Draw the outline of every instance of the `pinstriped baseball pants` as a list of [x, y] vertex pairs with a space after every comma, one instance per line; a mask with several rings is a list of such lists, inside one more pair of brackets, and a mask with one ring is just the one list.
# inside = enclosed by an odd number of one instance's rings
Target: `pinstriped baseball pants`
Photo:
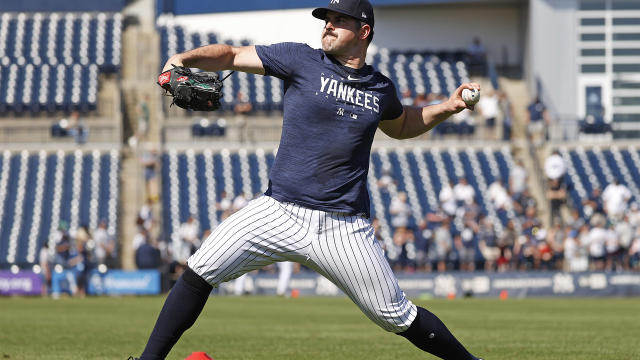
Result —
[[291, 203], [282, 203], [268, 196], [261, 196], [220, 224], [205, 241], [197, 252], [189, 258], [187, 265], [213, 286], [236, 278], [247, 272], [281, 261], [294, 261], [309, 267], [335, 284], [374, 322], [387, 331], [399, 333], [408, 329], [418, 313], [416, 307], [402, 292], [377, 240], [369, 220], [361, 216], [354, 216], [305, 208]]

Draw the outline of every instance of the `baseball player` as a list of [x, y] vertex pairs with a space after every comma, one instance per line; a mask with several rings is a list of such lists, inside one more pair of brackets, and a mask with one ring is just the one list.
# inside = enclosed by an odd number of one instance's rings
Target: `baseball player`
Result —
[[141, 359], [164, 359], [185, 330], [192, 326], [205, 304], [213, 287], [274, 262], [289, 261], [298, 262], [314, 270], [334, 283], [376, 324], [386, 330], [404, 337], [421, 349], [444, 359], [457, 360], [477, 359], [466, 350], [435, 315], [409, 301], [401, 289], [375, 238], [369, 215], [370, 204], [366, 185], [371, 146], [377, 128], [395, 139], [411, 138], [424, 133], [454, 114], [468, 108], [461, 96], [463, 89], [480, 89], [478, 84], [462, 84], [445, 103], [421, 108], [400, 105], [393, 82], [365, 63], [367, 48], [373, 37], [374, 13], [368, 0], [331, 0], [327, 7], [314, 9], [312, 15], [326, 22], [321, 34], [322, 50], [297, 43], [280, 43], [268, 46], [235, 47], [221, 44], [209, 45], [172, 56], [163, 70], [171, 69], [172, 65], [198, 68], [208, 71], [233, 70], [278, 77], [284, 81], [284, 115], [282, 136], [266, 192], [220, 224], [188, 261], [188, 267], [169, 294], [142, 355]]

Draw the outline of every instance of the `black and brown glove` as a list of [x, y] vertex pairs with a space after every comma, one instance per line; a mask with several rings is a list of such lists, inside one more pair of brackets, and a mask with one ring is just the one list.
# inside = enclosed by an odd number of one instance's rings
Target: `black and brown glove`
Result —
[[216, 111], [220, 106], [220, 100], [222, 97], [222, 90], [223, 84], [216, 72], [204, 72], [194, 73], [189, 68], [173, 65], [173, 68], [162, 73], [158, 77], [157, 83], [173, 97], [173, 104], [185, 109], [199, 111]]

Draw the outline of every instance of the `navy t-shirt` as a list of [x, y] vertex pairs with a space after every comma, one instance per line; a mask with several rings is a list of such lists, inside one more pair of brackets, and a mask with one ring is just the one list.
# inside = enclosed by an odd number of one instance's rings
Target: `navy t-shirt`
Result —
[[292, 43], [280, 43], [268, 46], [255, 46], [265, 70], [265, 75], [274, 76], [284, 80], [284, 116], [282, 134], [278, 152], [270, 173], [269, 187], [266, 194], [282, 202], [292, 202], [312, 209], [369, 215], [369, 196], [367, 190], [367, 178], [371, 146], [379, 121], [399, 117], [403, 110], [392, 81], [367, 65], [359, 69], [346, 67], [320, 49], [313, 49], [306, 44]]

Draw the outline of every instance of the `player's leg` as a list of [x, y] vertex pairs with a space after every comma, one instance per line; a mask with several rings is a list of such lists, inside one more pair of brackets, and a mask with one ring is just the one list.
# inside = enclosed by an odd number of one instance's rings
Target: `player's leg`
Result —
[[305, 222], [306, 210], [290, 205], [281, 204], [269, 197], [264, 196], [253, 201], [249, 205], [226, 220], [213, 232], [196, 253], [189, 258], [188, 267], [169, 294], [143, 353], [141, 359], [164, 359], [182, 334], [193, 325], [203, 308], [213, 287], [220, 283], [234, 279], [249, 271], [257, 269], [274, 262], [284, 260], [287, 252], [296, 252], [306, 244], [302, 241], [309, 229]]
[[326, 214], [324, 222], [325, 229], [313, 243], [309, 266], [330, 280], [348, 295], [360, 308], [367, 317], [384, 329], [405, 337], [421, 349], [444, 359], [457, 360], [476, 360], [458, 341], [438, 318], [430, 312], [411, 303], [399, 287], [397, 280], [384, 256], [380, 245], [373, 235], [373, 230], [368, 220], [361, 217]]

